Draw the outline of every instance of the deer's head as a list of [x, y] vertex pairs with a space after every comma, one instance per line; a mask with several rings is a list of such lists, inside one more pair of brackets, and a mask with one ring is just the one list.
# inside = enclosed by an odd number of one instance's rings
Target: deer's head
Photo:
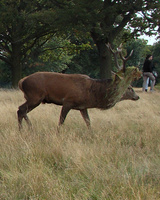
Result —
[[[125, 58], [122, 54], [122, 44], [118, 47], [116, 51], [115, 51], [112, 49], [110, 43], [106, 44], [106, 45], [111, 53], [113, 54], [115, 62], [115, 64], [119, 72], [113, 73], [112, 78], [112, 83], [111, 83], [109, 91], [110, 91], [109, 94], [115, 94], [113, 95], [112, 96], [112, 101], [116, 101], [115, 102], [119, 100], [126, 99], [126, 96], [122, 96], [125, 94], [129, 95], [128, 94], [127, 92], [130, 91], [129, 88], [132, 81], [137, 79], [137, 80], [141, 77], [141, 73], [137, 67], [127, 67], [126, 69], [126, 63], [133, 53], [133, 49], [130, 53], [129, 56]], [[123, 63], [123, 64], [121, 67], [118, 63], [118, 57], [119, 56]], [[107, 93], [106, 98], [109, 98], [109, 96]]]

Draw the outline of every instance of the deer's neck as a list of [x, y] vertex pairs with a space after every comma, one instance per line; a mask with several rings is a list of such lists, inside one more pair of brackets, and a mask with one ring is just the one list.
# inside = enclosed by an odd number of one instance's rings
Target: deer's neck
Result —
[[135, 77], [134, 72], [135, 74], [135, 67], [129, 67], [131, 68], [127, 68], [125, 73], [121, 72], [118, 72], [120, 73], [114, 75], [111, 80], [97, 81], [99, 80], [94, 81], [94, 82], [91, 88], [93, 99], [94, 97], [95, 107], [102, 109], [108, 109], [112, 107], [118, 102], [120, 101], [122, 96]]
[[[113, 97], [114, 91], [115, 90], [112, 86], [112, 80], [108, 79], [110, 80], [94, 80], [90, 89], [91, 99], [92, 104], [93, 104], [92, 106], [96, 108], [105, 109], [109, 108], [110, 107], [114, 106], [115, 104], [111, 106], [112, 102], [110, 102], [111, 100], [112, 95]], [[107, 95], [108, 93], [108, 97]]]

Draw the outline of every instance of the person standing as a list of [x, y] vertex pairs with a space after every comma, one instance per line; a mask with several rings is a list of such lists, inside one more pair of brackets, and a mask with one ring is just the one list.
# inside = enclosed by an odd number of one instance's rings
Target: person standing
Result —
[[150, 91], [153, 91], [154, 90], [155, 80], [155, 76], [153, 74], [153, 60], [152, 62], [153, 58], [152, 55], [147, 55], [143, 65], [143, 86], [142, 91], [145, 91], [148, 77], [152, 82], [151, 81], [151, 86]]

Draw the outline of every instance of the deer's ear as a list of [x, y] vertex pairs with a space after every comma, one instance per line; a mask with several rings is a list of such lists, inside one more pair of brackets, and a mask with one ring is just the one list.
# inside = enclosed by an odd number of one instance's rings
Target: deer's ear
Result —
[[134, 78], [138, 80], [142, 75], [142, 72], [138, 70], [140, 69], [136, 67], [135, 68], [133, 76], [136, 77]]

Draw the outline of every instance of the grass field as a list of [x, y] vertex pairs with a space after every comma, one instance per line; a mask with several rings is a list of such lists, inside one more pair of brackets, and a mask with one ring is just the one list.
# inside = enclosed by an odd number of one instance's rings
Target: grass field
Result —
[[140, 100], [136, 101], [124, 101], [117, 104], [114, 108], [104, 111], [93, 109], [89, 110], [92, 126], [92, 130], [88, 130], [79, 112], [74, 110], [70, 112], [58, 136], [56, 134], [56, 128], [58, 123], [61, 107], [53, 105], [41, 105], [28, 114], [33, 124], [33, 131], [28, 130], [24, 121], [24, 130], [20, 133], [18, 130], [17, 117], [16, 113], [19, 105], [24, 103], [23, 95], [20, 91], [14, 90], [1, 90], [0, 93], [0, 200], [160, 200], [160, 92], [149, 93], [142, 93], [140, 89], [135, 89], [140, 96]]

